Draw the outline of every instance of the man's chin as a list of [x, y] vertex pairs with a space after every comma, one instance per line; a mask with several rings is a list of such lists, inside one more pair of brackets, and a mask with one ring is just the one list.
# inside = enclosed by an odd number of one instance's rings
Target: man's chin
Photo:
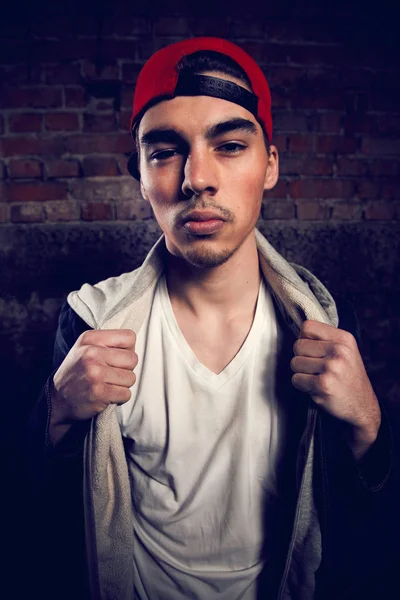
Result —
[[210, 248], [205, 245], [195, 248], [186, 248], [181, 255], [183, 259], [193, 266], [201, 269], [214, 268], [220, 266], [227, 262], [234, 253], [237, 248], [224, 248], [218, 251]]

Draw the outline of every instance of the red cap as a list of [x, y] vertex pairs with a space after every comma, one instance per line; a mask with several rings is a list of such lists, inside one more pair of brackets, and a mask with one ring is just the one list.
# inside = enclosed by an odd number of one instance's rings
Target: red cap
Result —
[[144, 65], [138, 77], [134, 97], [131, 121], [131, 129], [139, 119], [143, 116], [144, 112], [158, 101], [169, 99], [181, 94], [175, 92], [178, 80], [177, 64], [185, 56], [201, 50], [209, 50], [218, 52], [231, 58], [245, 71], [251, 83], [252, 89], [257, 101], [255, 115], [263, 127], [270, 141], [272, 136], [271, 97], [267, 81], [261, 69], [254, 60], [243, 49], [228, 41], [220, 38], [206, 37], [200, 37], [186, 40], [172, 44], [156, 52]]

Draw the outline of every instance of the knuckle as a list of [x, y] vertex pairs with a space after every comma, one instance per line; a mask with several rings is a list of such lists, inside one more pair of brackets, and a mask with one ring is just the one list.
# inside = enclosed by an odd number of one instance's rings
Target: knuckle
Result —
[[91, 362], [90, 363], [86, 365], [86, 375], [87, 377], [90, 381], [95, 382], [99, 380], [101, 376], [102, 370], [102, 368], [98, 364]]
[[87, 331], [85, 331], [79, 336], [78, 341], [80, 345], [84, 345], [85, 346], [90, 344], [91, 342], [92, 334], [93, 332], [89, 330]]
[[323, 372], [325, 373], [320, 374], [318, 382], [319, 384], [320, 391], [325, 395], [329, 395], [331, 391], [332, 387], [332, 378], [331, 374], [327, 371]]
[[82, 350], [81, 356], [82, 355], [84, 361], [89, 362], [97, 358], [98, 350], [95, 346], [89, 345], [85, 345]]

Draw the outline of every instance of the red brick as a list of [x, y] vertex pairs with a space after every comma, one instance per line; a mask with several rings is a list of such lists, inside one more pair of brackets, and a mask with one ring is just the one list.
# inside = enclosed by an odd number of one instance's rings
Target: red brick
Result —
[[19, 137], [4, 137], [0, 141], [0, 149], [4, 156], [10, 156], [47, 155], [54, 156], [61, 155], [64, 151], [64, 141], [60, 136], [47, 138], [39, 137], [17, 136]]
[[293, 202], [284, 200], [278, 200], [268, 201], [268, 199], [266, 204], [262, 206], [262, 217], [265, 219], [280, 219], [284, 220], [291, 219], [295, 217], [295, 207]]
[[190, 34], [188, 20], [184, 17], [160, 17], [157, 21], [155, 25], [155, 36], [186, 36]]
[[351, 154], [356, 152], [357, 148], [357, 143], [355, 138], [349, 138], [342, 136], [329, 136], [324, 135], [320, 136], [317, 136], [317, 152], [327, 154], [333, 153], [346, 154]]
[[9, 222], [9, 206], [8, 206], [4, 204], [0, 204], [0, 223], [5, 223]]
[[65, 87], [65, 106], [68, 108], [81, 108], [86, 105], [85, 94], [83, 88], [79, 87]]
[[0, 162], [0, 179], [4, 179], [6, 175], [6, 169], [4, 163]]
[[108, 115], [94, 115], [89, 113], [85, 113], [84, 118], [83, 131], [87, 132], [98, 133], [108, 132], [115, 131], [116, 127], [115, 117], [114, 114]]
[[82, 69], [82, 74], [85, 79], [90, 81], [99, 80], [120, 80], [119, 67], [115, 59], [114, 59], [106, 63], [102, 63], [100, 67], [91, 61], [88, 60], [83, 62]]
[[315, 143], [315, 138], [312, 134], [304, 135], [300, 135], [292, 134], [288, 136], [289, 142], [289, 151], [296, 153], [306, 153], [312, 151], [314, 147]]
[[399, 185], [398, 181], [394, 181], [392, 182], [387, 182], [383, 184], [381, 192], [381, 197], [384, 199], [398, 199], [400, 198], [400, 194]]
[[121, 109], [131, 110], [132, 108], [134, 92], [134, 86], [124, 86], [121, 91]]
[[0, 134], [1, 136], [4, 132], [4, 120], [2, 116], [0, 114]]
[[99, 220], [101, 221], [114, 220], [114, 205], [98, 202], [97, 202], [95, 203], [85, 203], [82, 207], [82, 219], [89, 221], [95, 221]]
[[396, 137], [397, 138], [363, 138], [361, 146], [361, 151], [363, 154], [374, 155], [395, 155], [397, 156], [400, 152], [400, 138]]
[[49, 113], [45, 114], [45, 126], [48, 131], [70, 131], [79, 130], [79, 115], [76, 113]]
[[46, 215], [48, 221], [54, 222], [67, 221], [80, 221], [80, 207], [76, 201], [50, 201], [45, 203], [44, 207]]
[[373, 181], [363, 179], [358, 182], [358, 197], [363, 200], [373, 199], [377, 199], [381, 197], [381, 186], [377, 183]]
[[354, 182], [348, 180], [334, 179], [298, 179], [290, 183], [290, 193], [291, 197], [296, 198], [341, 198], [348, 199], [354, 195]]
[[303, 113], [292, 111], [285, 110], [281, 111], [276, 111], [274, 119], [274, 128], [281, 132], [292, 132], [307, 131], [308, 127], [308, 119], [305, 113]]
[[[249, 54], [254, 58], [259, 65], [265, 64], [265, 53], [266, 55], [265, 43], [257, 41], [249, 41], [251, 42], [244, 41], [239, 45]], [[273, 61], [267, 59], [267, 64], [270, 65]], [[286, 60], [286, 55], [283, 61], [285, 64]]]
[[329, 207], [316, 202], [308, 201], [297, 203], [297, 215], [298, 219], [303, 220], [327, 220], [329, 217]]
[[119, 113], [119, 115], [120, 129], [124, 131], [130, 131], [130, 129], [131, 111], [123, 111]]
[[344, 94], [340, 87], [335, 90], [325, 89], [317, 89], [313, 88], [309, 89], [301, 89], [291, 94], [291, 104], [295, 109], [316, 110], [322, 110], [326, 109], [340, 111], [344, 111], [346, 107]]
[[365, 159], [340, 157], [337, 164], [338, 166], [338, 175], [349, 176], [364, 177], [368, 172], [368, 164]]
[[344, 131], [345, 135], [350, 136], [356, 134], [367, 134], [371, 135], [377, 132], [377, 118], [375, 115], [355, 114], [345, 116], [344, 121]]
[[13, 202], [35, 202], [59, 199], [65, 198], [67, 194], [67, 185], [63, 182], [40, 182], [36, 183], [12, 183], [8, 185], [6, 193], [8, 201]]
[[361, 217], [361, 206], [359, 203], [343, 202], [335, 202], [332, 209], [332, 219], [345, 220], [355, 220], [359, 221]]
[[[290, 109], [291, 105], [291, 93], [288, 89], [281, 87], [271, 87], [270, 89], [272, 97], [272, 105], [274, 109], [281, 108]], [[293, 105], [296, 109], [297, 108], [294, 103]]]
[[342, 124], [343, 120], [343, 113], [337, 112], [326, 112], [318, 114], [318, 131], [326, 133], [332, 133], [336, 134], [341, 133]]
[[41, 163], [36, 160], [12, 160], [9, 162], [8, 169], [9, 176], [11, 179], [22, 178], [41, 178], [42, 174], [42, 170]]
[[287, 183], [284, 179], [280, 179], [274, 187], [266, 192], [266, 196], [269, 198], [286, 198], [288, 189]]
[[94, 111], [97, 112], [105, 111], [110, 112], [114, 112], [114, 106], [115, 102], [114, 98], [94, 100], [92, 97], [91, 102], [91, 106], [93, 106]]
[[84, 175], [88, 177], [93, 176], [115, 176], [119, 175], [119, 173], [116, 161], [114, 157], [89, 157], [84, 159], [82, 164], [83, 170]]
[[285, 152], [287, 151], [288, 143], [288, 136], [286, 135], [274, 134], [272, 143], [276, 146], [279, 152]]
[[57, 108], [62, 106], [62, 90], [51, 86], [45, 87], [41, 86], [42, 87], [16, 88], [7, 88], [3, 90], [0, 102], [0, 106], [4, 108], [20, 108], [24, 107], [39, 108]]
[[333, 159], [326, 157], [321, 157], [309, 156], [305, 159], [303, 170], [303, 174], [308, 175], [332, 175], [334, 172], [334, 163]]
[[365, 208], [364, 215], [365, 220], [383, 220], [385, 221], [394, 220], [396, 215], [396, 204], [392, 202], [372, 202]]
[[46, 161], [45, 167], [46, 173], [48, 178], [69, 177], [79, 177], [80, 173], [79, 162], [75, 160], [67, 160], [60, 159], [56, 160], [52, 160]]
[[10, 114], [8, 118], [8, 125], [10, 133], [35, 132], [40, 132], [42, 127], [42, 114], [36, 113], [19, 113], [15, 114]]
[[303, 76], [305, 72], [303, 68], [283, 66], [277, 67], [268, 67], [267, 78], [270, 86], [278, 86], [291, 87], [300, 80]]
[[81, 136], [83, 135], [70, 136], [67, 140], [67, 151], [73, 154], [79, 154], [102, 153], [108, 154], [113, 153], [123, 153], [132, 151], [133, 143], [130, 137], [129, 133], [113, 133], [115, 134], [101, 135], [91, 135]]
[[62, 64], [52, 65], [45, 68], [45, 79], [46, 83], [53, 84], [79, 84], [81, 80], [80, 66], [79, 63], [71, 63], [69, 64]]
[[16, 204], [10, 206], [11, 212], [11, 222], [16, 223], [24, 223], [43, 222], [45, 218], [44, 212], [42, 204]]
[[374, 159], [370, 164], [370, 169], [371, 175], [376, 176], [381, 176], [388, 177], [393, 176], [393, 177], [397, 176], [400, 172], [399, 164], [398, 160], [392, 159]]
[[378, 132], [381, 133], [391, 134], [396, 133], [400, 133], [400, 116], [397, 114], [385, 114], [383, 115], [379, 115], [378, 120]]
[[301, 175], [303, 172], [304, 162], [304, 158], [300, 156], [292, 157], [294, 156], [284, 156], [280, 161], [279, 170], [281, 175]]
[[128, 201], [119, 202], [116, 206], [117, 213], [116, 218], [119, 220], [135, 220], [148, 219], [152, 217], [152, 211], [150, 203], [144, 200], [135, 201], [134, 200]]

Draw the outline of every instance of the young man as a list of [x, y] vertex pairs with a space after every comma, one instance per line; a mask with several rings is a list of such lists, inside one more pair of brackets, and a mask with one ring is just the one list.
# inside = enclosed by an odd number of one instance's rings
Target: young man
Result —
[[272, 143], [271, 101], [267, 81], [256, 63], [237, 46], [217, 38], [199, 38], [177, 43], [158, 52], [146, 63], [137, 81], [131, 126], [136, 148], [128, 167], [139, 180], [143, 197], [150, 203], [163, 234], [140, 269], [71, 293], [61, 314], [55, 353], [55, 373], [46, 386], [47, 409], [43, 400], [36, 412], [47, 410], [47, 461], [65, 464], [83, 444], [85, 532], [91, 598], [156, 600], [194, 598], [201, 600], [344, 598], [367, 566], [370, 553], [361, 534], [390, 475], [390, 446], [386, 423], [364, 367], [354, 336], [340, 326], [353, 327], [351, 315], [338, 313], [334, 300], [324, 286], [306, 269], [287, 263], [255, 228], [264, 191], [273, 188], [278, 178], [278, 151]]

